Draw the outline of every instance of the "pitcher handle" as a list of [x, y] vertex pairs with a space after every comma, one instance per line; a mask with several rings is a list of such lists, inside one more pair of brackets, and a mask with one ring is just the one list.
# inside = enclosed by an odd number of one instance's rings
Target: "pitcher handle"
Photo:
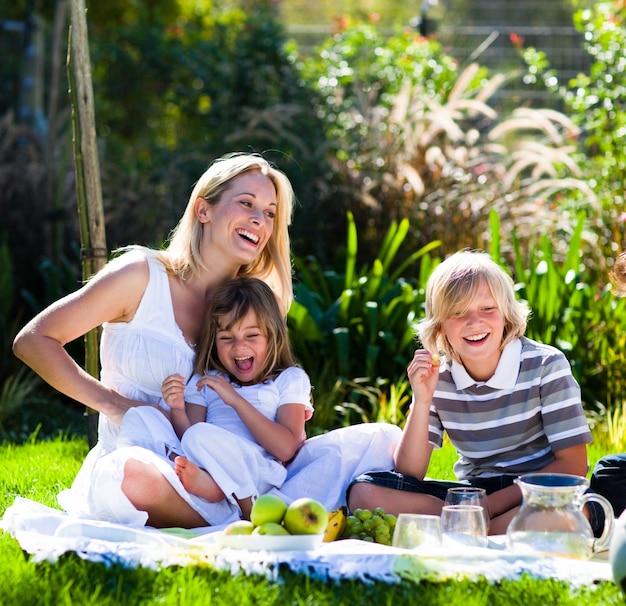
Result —
[[595, 493], [586, 493], [582, 495], [582, 501], [583, 505], [589, 502], [596, 502], [601, 506], [604, 511], [605, 518], [603, 531], [600, 537], [594, 541], [593, 550], [595, 552], [600, 551], [607, 547], [608, 547], [612, 532], [614, 523], [614, 514], [613, 509], [609, 501], [604, 497]]

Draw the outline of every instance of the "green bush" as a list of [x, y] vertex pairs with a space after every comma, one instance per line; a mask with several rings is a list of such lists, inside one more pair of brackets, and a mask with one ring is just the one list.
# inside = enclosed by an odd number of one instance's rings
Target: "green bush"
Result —
[[[411, 394], [405, 370], [416, 347], [415, 324], [422, 316], [426, 281], [439, 260], [430, 254], [439, 248], [439, 241], [417, 251], [401, 263], [395, 262], [397, 252], [406, 235], [408, 220], [390, 226], [381, 249], [372, 263], [357, 267], [357, 234], [353, 217], [349, 214], [344, 273], [326, 270], [316, 258], [296, 259], [295, 301], [289, 313], [290, 335], [298, 358], [312, 378], [316, 406], [315, 431], [356, 422], [383, 420], [403, 424]], [[490, 219], [491, 236], [489, 252], [513, 277], [518, 296], [529, 303], [531, 310], [526, 336], [560, 348], [569, 359], [574, 375], [581, 386], [584, 406], [593, 424], [599, 424], [607, 412], [624, 405], [623, 387], [626, 376], [624, 357], [626, 350], [626, 300], [615, 297], [610, 288], [598, 288], [595, 274], [583, 262], [585, 214], [581, 212], [571, 234], [564, 243], [570, 252], [563, 259], [556, 251], [557, 245], [547, 236], [539, 234], [523, 249], [514, 231], [512, 235], [512, 255], [503, 253], [498, 213], [492, 211]], [[405, 278], [410, 267], [415, 278]]]
[[496, 208], [506, 233], [516, 227], [519, 238], [530, 236], [538, 231], [554, 232], [563, 218], [559, 211], [559, 198], [581, 190], [593, 196], [574, 160], [576, 127], [566, 116], [554, 110], [519, 107], [510, 114], [500, 113], [493, 98], [510, 75], [492, 74], [476, 63], [461, 68], [435, 41], [425, 39], [408, 30], [386, 38], [373, 23], [347, 23], [346, 27], [324, 42], [314, 54], [300, 61], [302, 77], [316, 90], [315, 104], [325, 130], [328, 161], [332, 168], [332, 189], [328, 192], [341, 207], [353, 213], [360, 232], [362, 249], [373, 255], [378, 248], [389, 220], [409, 219], [412, 226], [403, 245], [406, 252], [417, 249], [434, 240], [441, 240], [446, 254], [464, 247], [486, 246], [489, 233], [489, 211]]
[[[321, 173], [318, 150], [322, 149], [321, 128], [311, 109], [309, 88], [301, 81], [286, 50], [286, 32], [275, 16], [269, 1], [227, 3], [203, 12], [179, 7], [174, 19], [143, 4], [137, 14], [121, 22], [114, 20], [96, 23], [91, 37], [98, 130], [103, 147], [103, 192], [107, 222], [107, 235], [111, 248], [135, 242], [139, 233], [150, 244], [160, 244], [179, 219], [194, 182], [214, 158], [235, 150], [260, 152], [289, 175], [302, 205], [308, 208], [317, 202], [308, 184]], [[294, 240], [312, 244], [316, 240], [304, 218], [302, 226], [294, 225]]]
[[[396, 256], [409, 228], [408, 219], [390, 225], [378, 255], [369, 266], [357, 267], [358, 240], [354, 219], [349, 212], [344, 274], [324, 269], [315, 257], [296, 258], [295, 301], [289, 312], [290, 335], [298, 358], [313, 378], [317, 408], [316, 422], [325, 428], [354, 421], [354, 411], [360, 420], [379, 418], [378, 408], [368, 389], [380, 390], [381, 384], [393, 384], [399, 375], [398, 369], [406, 367], [415, 346], [414, 323], [420, 314], [424, 296], [423, 284], [403, 277], [409, 268], [420, 263], [420, 275], [428, 275], [430, 266], [429, 253], [441, 244], [434, 242], [397, 263]], [[343, 401], [349, 392], [352, 399]]]
[[551, 68], [544, 52], [534, 48], [520, 48], [520, 52], [529, 67], [525, 80], [530, 85], [542, 85], [560, 97], [567, 113], [581, 131], [583, 146], [579, 151], [580, 162], [585, 180], [593, 190], [600, 207], [589, 203], [589, 198], [583, 195], [572, 199], [577, 208], [585, 208], [590, 216], [600, 252], [610, 260], [617, 250], [623, 249], [626, 238], [626, 199], [624, 193], [626, 178], [626, 152], [623, 142], [626, 135], [626, 108], [623, 102], [626, 91], [626, 73], [623, 50], [626, 46], [626, 23], [623, 7], [619, 8], [619, 3], [603, 0], [586, 9], [577, 11], [573, 23], [584, 36], [584, 48], [592, 60], [589, 73], [582, 73], [568, 82], [562, 82]]
[[514, 254], [505, 261], [500, 248], [499, 223], [496, 215], [492, 213], [492, 242], [491, 251], [493, 258], [510, 269], [515, 279], [518, 296], [528, 302], [531, 312], [526, 333], [529, 337], [556, 347], [565, 353], [571, 363], [573, 372], [580, 385], [586, 410], [592, 416], [602, 414], [624, 402], [623, 387], [626, 376], [624, 361], [626, 342], [626, 300], [616, 297], [609, 287], [598, 286], [598, 272], [585, 264], [583, 234], [587, 216], [581, 211], [573, 230], [565, 242], [568, 252], [565, 258], [558, 254], [556, 242], [545, 234], [539, 234], [523, 248], [513, 232], [512, 237]]

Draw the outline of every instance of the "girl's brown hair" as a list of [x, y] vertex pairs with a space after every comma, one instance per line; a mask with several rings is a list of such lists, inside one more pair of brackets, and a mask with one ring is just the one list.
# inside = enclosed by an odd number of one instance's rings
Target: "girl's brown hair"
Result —
[[195, 374], [202, 374], [207, 370], [216, 370], [228, 374], [226, 369], [217, 356], [216, 336], [219, 330], [228, 329], [243, 319], [250, 310], [255, 312], [260, 329], [267, 338], [267, 357], [255, 382], [259, 383], [296, 364], [289, 339], [287, 325], [275, 295], [269, 286], [259, 278], [238, 278], [226, 282], [215, 290], [207, 311], [202, 333], [197, 351], [194, 369]]

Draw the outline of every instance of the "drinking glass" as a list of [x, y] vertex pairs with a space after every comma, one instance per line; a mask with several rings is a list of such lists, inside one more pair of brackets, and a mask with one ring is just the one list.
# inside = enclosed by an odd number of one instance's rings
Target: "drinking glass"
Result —
[[445, 500], [444, 505], [476, 505], [482, 507], [487, 533], [489, 532], [490, 524], [490, 519], [486, 500], [487, 500], [486, 490], [483, 488], [467, 486], [468, 487], [452, 487], [448, 489]]
[[444, 505], [441, 514], [441, 520], [442, 542], [444, 547], [474, 546], [481, 547], [487, 547], [487, 534], [484, 516], [482, 507], [475, 505]]
[[402, 513], [398, 515], [392, 541], [392, 546], [401, 548], [413, 550], [421, 548], [428, 548], [441, 547], [441, 538], [440, 517], [435, 515]]

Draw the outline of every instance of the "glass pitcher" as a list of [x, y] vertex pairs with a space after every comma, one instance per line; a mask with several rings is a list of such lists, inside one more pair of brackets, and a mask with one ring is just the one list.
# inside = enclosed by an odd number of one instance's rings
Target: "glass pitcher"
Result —
[[[584, 477], [566, 474], [534, 473], [521, 476], [515, 480], [522, 492], [522, 503], [520, 509], [508, 526], [506, 538], [508, 550], [519, 553], [567, 557], [585, 559], [608, 546], [613, 525], [614, 514], [610, 504], [603, 496], [585, 492], [589, 486], [589, 481]], [[599, 503], [604, 510], [605, 518], [603, 534], [595, 541], [591, 527], [583, 512], [583, 505], [592, 501]]]

